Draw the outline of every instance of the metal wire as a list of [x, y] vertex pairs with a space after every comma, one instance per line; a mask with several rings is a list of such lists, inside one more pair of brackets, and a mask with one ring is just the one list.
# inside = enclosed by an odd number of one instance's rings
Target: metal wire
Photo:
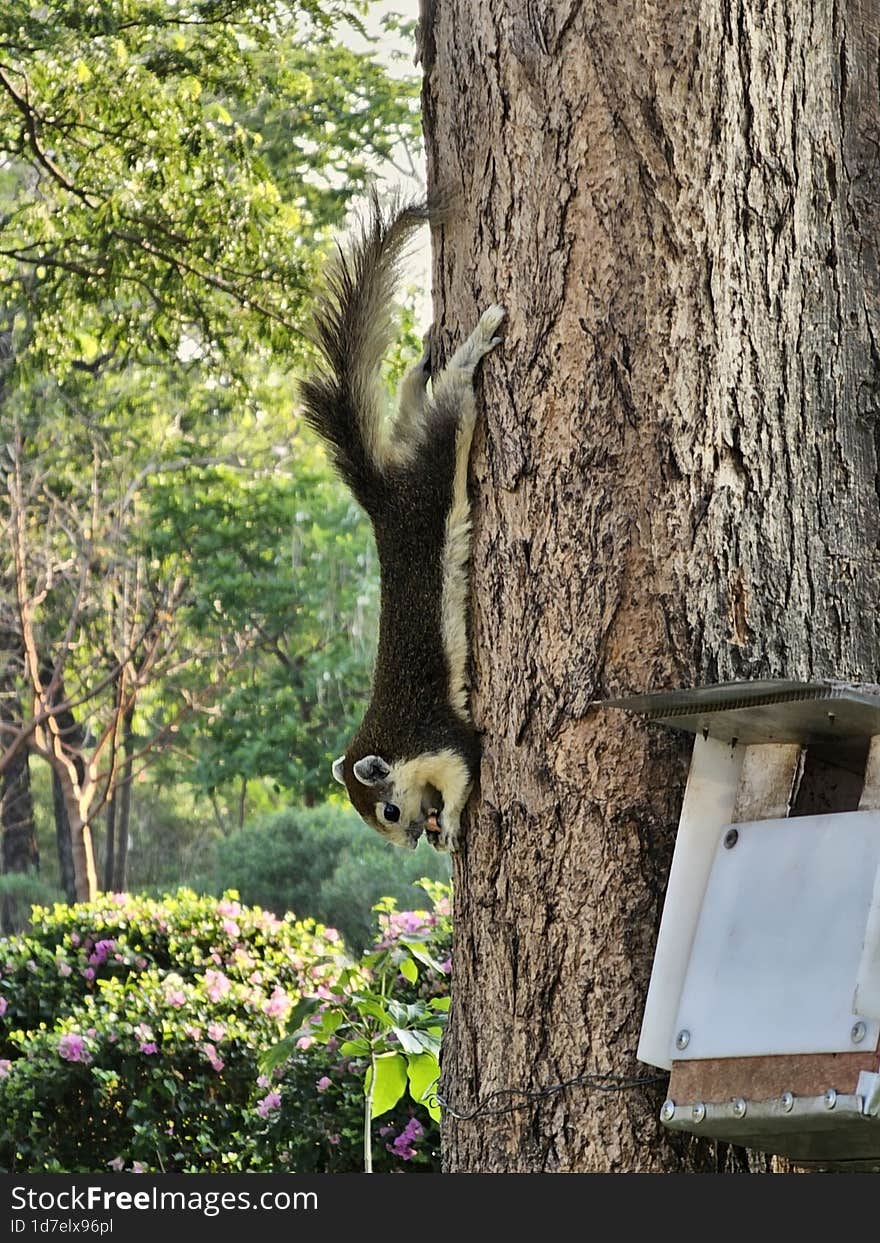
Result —
[[[533, 1102], [552, 1096], [572, 1087], [585, 1086], [599, 1092], [619, 1092], [666, 1082], [667, 1075], [631, 1076], [594, 1072], [579, 1075], [541, 1089], [508, 1088], [492, 1092], [486, 1099], [470, 1109], [465, 1109], [459, 1105], [454, 1105], [438, 1092], [433, 1093], [432, 1102], [440, 1105], [450, 1116], [460, 1121], [469, 1121], [475, 1118], [505, 1115], [526, 1107]], [[498, 1103], [508, 1098], [509, 1104]]]

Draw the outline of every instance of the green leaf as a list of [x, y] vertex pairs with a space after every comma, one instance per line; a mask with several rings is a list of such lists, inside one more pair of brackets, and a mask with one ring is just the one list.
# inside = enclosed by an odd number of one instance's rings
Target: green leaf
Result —
[[369, 1053], [370, 1047], [369, 1042], [365, 1039], [359, 1038], [355, 1040], [343, 1042], [339, 1047], [339, 1052], [342, 1057], [358, 1057]]
[[287, 1034], [292, 1038], [297, 1038], [305, 1034], [313, 1034], [310, 1026], [307, 1032], [303, 1030], [307, 1019], [314, 1013], [320, 1004], [320, 999], [316, 997], [303, 997], [292, 1010], [287, 1020]]
[[428, 1111], [433, 1120], [440, 1122], [440, 1107], [436, 1101], [432, 1102], [429, 1099], [439, 1080], [440, 1070], [438, 1058], [431, 1053], [418, 1053], [407, 1058], [407, 1071], [410, 1087], [410, 1093], [414, 1100], [422, 1104]]
[[448, 1012], [450, 1006], [451, 1000], [450, 996], [432, 998], [429, 1003], [430, 1009], [437, 1012]]
[[403, 1028], [397, 1027], [393, 1027], [393, 1031], [405, 1053], [410, 1054], [418, 1054], [424, 1051], [418, 1033], [413, 1032]]
[[296, 1050], [297, 1032], [285, 1037], [280, 1041], [262, 1052], [258, 1060], [260, 1069], [263, 1074], [268, 1075], [288, 1060]]
[[413, 984], [417, 983], [418, 977], [418, 969], [413, 959], [408, 957], [403, 960], [399, 965], [399, 971], [409, 982]]
[[[397, 1053], [380, 1054], [375, 1060], [375, 1083], [373, 1087], [371, 1110], [371, 1118], [375, 1119], [393, 1108], [404, 1094], [407, 1084], [407, 1063], [403, 1056]], [[370, 1092], [371, 1067], [365, 1078], [365, 1095]]]

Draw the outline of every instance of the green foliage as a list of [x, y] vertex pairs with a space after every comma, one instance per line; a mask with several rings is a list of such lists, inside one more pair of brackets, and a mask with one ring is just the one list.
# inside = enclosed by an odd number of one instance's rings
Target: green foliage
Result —
[[[0, 1169], [9, 1172], [100, 1172], [122, 1168], [170, 1172], [313, 1171], [357, 1169], [362, 1139], [363, 1063], [334, 1043], [303, 1036], [270, 1077], [259, 1074], [258, 1060], [278, 1040], [283, 1024], [305, 995], [333, 999], [344, 981], [361, 980], [365, 972], [346, 964], [338, 934], [311, 922], [280, 921], [257, 908], [245, 908], [231, 892], [218, 901], [182, 891], [161, 901], [107, 896], [94, 903], [35, 910], [29, 934], [0, 941]], [[403, 1100], [372, 1131], [379, 1169], [409, 1169], [436, 1165], [437, 1131], [423, 1106]], [[448, 919], [436, 913], [392, 912], [382, 914], [382, 955], [388, 956], [390, 941], [404, 935], [435, 961], [448, 951]], [[441, 1006], [447, 975], [439, 966], [423, 970], [415, 985], [402, 976], [390, 980], [389, 1004]]]
[[[447, 984], [451, 933], [449, 888], [426, 881], [425, 886], [434, 900], [434, 911], [398, 911], [392, 898], [378, 904], [381, 936], [375, 947], [357, 962], [344, 967], [336, 978], [331, 995], [321, 989], [304, 999], [292, 1014], [289, 1033], [260, 1059], [265, 1072], [282, 1071], [282, 1083], [298, 1073], [297, 1048], [322, 1045], [363, 1069], [363, 1123], [361, 1134], [365, 1170], [372, 1172], [377, 1154], [374, 1121], [396, 1112], [395, 1120], [378, 1129], [384, 1144], [378, 1151], [381, 1164], [387, 1151], [405, 1161], [432, 1162], [436, 1155], [420, 1143], [426, 1135], [430, 1147], [441, 1113], [436, 1098], [441, 1037], [449, 1004]], [[335, 1084], [328, 1075], [316, 1087], [328, 1092]], [[401, 1105], [407, 1109], [409, 1119], [399, 1131]], [[351, 1127], [345, 1135], [346, 1144], [354, 1148], [355, 1136]]]
[[[121, 4], [10, 0], [0, 17], [0, 322], [0, 440], [12, 445], [21, 514], [21, 599], [2, 625], [33, 617], [39, 664], [63, 670], [65, 692], [93, 716], [92, 738], [115, 738], [122, 669], [136, 707], [136, 747], [174, 741], [177, 773], [197, 751], [196, 783], [212, 792], [231, 782], [267, 781], [311, 799], [326, 789], [326, 761], [366, 688], [370, 641], [376, 588], [367, 527], [308, 440], [289, 444], [295, 419], [290, 372], [305, 362], [302, 331], [331, 227], [341, 226], [349, 202], [365, 185], [368, 161], [416, 138], [418, 122], [415, 82], [390, 76], [371, 52], [344, 46], [364, 7], [360, 0], [228, 0], [125, 0]], [[34, 670], [13, 688], [25, 721], [38, 706], [28, 702]], [[113, 772], [112, 747], [104, 745], [98, 786]], [[9, 557], [0, 561], [0, 581], [14, 581]], [[92, 788], [81, 804], [94, 812], [101, 796]], [[11, 519], [2, 487], [0, 524]]]
[[424, 841], [415, 852], [405, 852], [388, 844], [367, 829], [353, 810], [329, 804], [310, 809], [292, 808], [248, 826], [218, 844], [215, 862], [216, 892], [232, 885], [245, 900], [280, 914], [291, 910], [301, 917], [307, 914], [340, 930], [347, 944], [358, 952], [372, 942], [375, 903], [388, 894], [404, 907], [417, 906], [422, 896], [416, 884], [424, 876], [439, 880], [449, 879], [448, 857], [436, 853]]
[[[339, 45], [345, 19], [356, 22], [363, 5], [342, 0], [231, 0], [219, 6], [212, 0], [125, 0], [88, 5], [82, 0], [7, 0], [0, 13], [0, 147], [5, 171], [0, 191], [16, 203], [0, 228], [0, 282], [39, 311], [31, 323], [36, 343], [57, 368], [75, 358], [89, 365], [105, 350], [148, 348], [162, 354], [196, 327], [203, 349], [217, 349], [231, 328], [238, 339], [249, 328], [286, 350], [313, 270], [315, 226], [338, 220], [346, 199], [364, 186], [367, 153], [380, 155], [415, 133], [414, 87], [388, 77], [368, 53], [353, 53]], [[235, 326], [218, 321], [218, 307], [236, 314]], [[85, 312], [71, 320], [68, 309], [76, 303]]]
[[[199, 643], [227, 656], [221, 708], [186, 721], [180, 740], [198, 756], [191, 779], [209, 793], [233, 780], [267, 780], [308, 800], [326, 793], [331, 759], [344, 745], [368, 687], [377, 602], [376, 577], [368, 521], [331, 475], [324, 460], [311, 443], [296, 438], [294, 460], [276, 460], [248, 475], [229, 467], [197, 467], [160, 478], [150, 493], [145, 553], [157, 576], [185, 572], [189, 585], [182, 620]], [[204, 678], [203, 669], [189, 665], [174, 682], [194, 690]]]

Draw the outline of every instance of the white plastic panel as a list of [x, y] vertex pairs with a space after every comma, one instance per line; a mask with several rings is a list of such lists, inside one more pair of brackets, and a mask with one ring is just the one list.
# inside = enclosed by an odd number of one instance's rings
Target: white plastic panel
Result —
[[863, 1015], [880, 1021], [880, 868], [878, 868], [874, 882], [873, 893], [866, 925], [862, 953], [858, 969], [854, 1003], [854, 1007]]
[[[875, 1048], [880, 1027], [876, 1019], [853, 1013], [853, 1001], [880, 856], [880, 811], [861, 811], [736, 824], [738, 839], [733, 849], [717, 848], [683, 986], [670, 1055], [679, 1060], [800, 1053], [839, 1052]], [[853, 1041], [853, 1028], [860, 1018], [866, 1026], [861, 1040]], [[686, 1047], [675, 1046], [675, 1035], [688, 1032]]]
[[733, 815], [745, 749], [697, 735], [685, 792], [646, 1003], [637, 1055], [642, 1062], [667, 1069], [671, 1067], [671, 1050], [682, 987], [696, 927], [719, 836]]

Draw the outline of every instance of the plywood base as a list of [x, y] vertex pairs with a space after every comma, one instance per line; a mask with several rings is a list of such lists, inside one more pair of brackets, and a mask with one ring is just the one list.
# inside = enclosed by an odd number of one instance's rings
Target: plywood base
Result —
[[877, 1050], [866, 1050], [852, 1053], [810, 1054], [720, 1059], [700, 1059], [673, 1062], [668, 1091], [669, 1098], [677, 1103], [694, 1102], [725, 1102], [739, 1097], [749, 1100], [768, 1100], [788, 1092], [801, 1096], [820, 1096], [830, 1087], [843, 1094], [854, 1094], [860, 1071], [877, 1072], [880, 1068], [880, 1055]]

